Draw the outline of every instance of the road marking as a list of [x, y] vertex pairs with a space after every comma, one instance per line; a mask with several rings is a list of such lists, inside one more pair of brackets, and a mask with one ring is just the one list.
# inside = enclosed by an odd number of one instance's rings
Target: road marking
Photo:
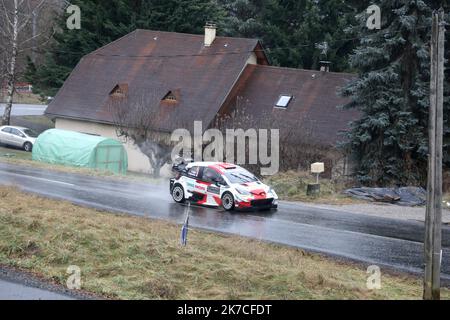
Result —
[[20, 174], [13, 173], [7, 172], [2, 172], [2, 174], [12, 175], [21, 177], [25, 178], [29, 178], [42, 181], [54, 183], [69, 186], [74, 186], [76, 185], [72, 184], [55, 180], [53, 180], [42, 178], [32, 176], [28, 176]]

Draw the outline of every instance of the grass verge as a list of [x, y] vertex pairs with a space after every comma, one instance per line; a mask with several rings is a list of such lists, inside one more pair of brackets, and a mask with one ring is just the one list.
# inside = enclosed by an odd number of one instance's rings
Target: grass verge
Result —
[[289, 171], [276, 174], [276, 175], [266, 178], [264, 182], [273, 187], [282, 200], [333, 204], [342, 205], [346, 204], [363, 203], [365, 202], [347, 196], [341, 193], [348, 187], [344, 182], [336, 180], [320, 179], [321, 189], [320, 195], [311, 197], [306, 195], [308, 184], [316, 183], [316, 179], [311, 174], [304, 172]]
[[35, 161], [32, 160], [32, 153], [26, 152], [20, 149], [16, 148], [1, 146], [0, 144], [0, 162], [8, 163], [30, 167], [67, 173], [79, 174], [91, 176], [121, 180], [125, 180], [147, 182], [160, 182], [161, 179], [156, 179], [147, 174], [129, 172], [125, 175], [115, 174], [111, 172], [98, 170], [87, 168], [72, 167], [61, 165], [51, 164]]
[[17, 148], [6, 147], [2, 145], [0, 145], [0, 161], [5, 160], [3, 161], [12, 162], [19, 160], [31, 161], [32, 156], [30, 152], [26, 152]]
[[[83, 289], [98, 294], [120, 299], [419, 299], [421, 295], [421, 281], [407, 276], [382, 275], [382, 290], [372, 291], [366, 290], [367, 272], [356, 265], [339, 263], [319, 255], [308, 254], [304, 251], [232, 236], [219, 235], [193, 230], [189, 233], [189, 245], [185, 249], [178, 245], [180, 227], [172, 224], [141, 218], [102, 212], [77, 206], [66, 202], [56, 201], [22, 193], [12, 187], [0, 187], [0, 264], [26, 269], [62, 284], [66, 283], [68, 266], [75, 265], [81, 268]], [[450, 298], [450, 290], [443, 289], [443, 298]]]

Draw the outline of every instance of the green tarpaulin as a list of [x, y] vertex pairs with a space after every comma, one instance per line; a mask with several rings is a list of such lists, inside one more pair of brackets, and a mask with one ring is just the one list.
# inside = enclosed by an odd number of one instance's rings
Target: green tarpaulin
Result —
[[113, 139], [70, 131], [56, 129], [52, 129], [46, 131], [39, 136], [33, 147], [32, 159], [36, 161], [40, 161], [53, 164], [58, 164], [79, 167], [91, 168], [125, 174], [128, 167], [128, 162], [126, 150], [120, 142]]

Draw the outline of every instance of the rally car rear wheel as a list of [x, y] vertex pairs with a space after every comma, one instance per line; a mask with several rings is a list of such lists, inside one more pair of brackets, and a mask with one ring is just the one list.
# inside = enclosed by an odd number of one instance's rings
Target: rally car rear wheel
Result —
[[180, 203], [186, 202], [185, 201], [185, 196], [184, 191], [182, 186], [178, 184], [179, 185], [175, 185], [172, 190], [172, 196], [175, 202]]
[[232, 211], [235, 207], [234, 198], [232, 194], [227, 192], [222, 197], [222, 204], [223, 208], [227, 211]]

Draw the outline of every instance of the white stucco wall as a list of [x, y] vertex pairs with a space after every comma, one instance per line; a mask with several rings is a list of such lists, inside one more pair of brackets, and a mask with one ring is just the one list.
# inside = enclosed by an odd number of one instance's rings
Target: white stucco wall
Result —
[[[124, 142], [122, 138], [117, 137], [117, 135], [114, 126], [105, 124], [66, 119], [57, 118], [55, 124], [55, 128], [64, 130], [68, 130], [83, 133], [98, 135], [119, 140], [119, 141]], [[128, 170], [135, 172], [140, 172], [149, 174], [152, 173], [152, 168], [148, 159], [132, 142], [128, 141], [124, 145], [128, 155]], [[161, 171], [161, 175], [170, 175], [170, 166], [166, 165]]]
[[252, 52], [248, 60], [247, 59], [247, 64], [257, 65], [257, 57], [255, 53], [253, 52]]

